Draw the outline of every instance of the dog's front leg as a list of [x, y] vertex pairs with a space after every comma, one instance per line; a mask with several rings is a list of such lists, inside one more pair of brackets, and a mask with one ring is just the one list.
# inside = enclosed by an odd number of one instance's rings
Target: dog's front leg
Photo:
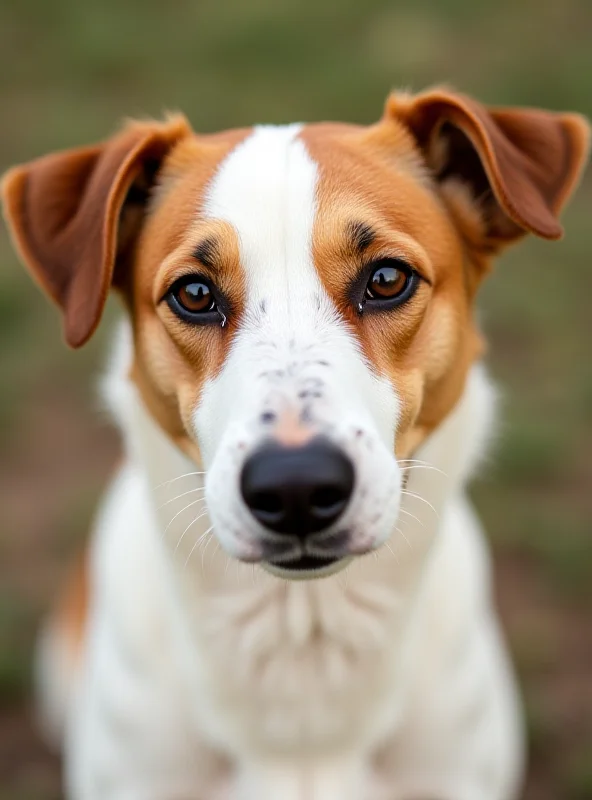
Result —
[[237, 800], [362, 800], [362, 789], [364, 778], [364, 767], [363, 758], [356, 756], [318, 759], [259, 761], [251, 762], [244, 766], [239, 776]]

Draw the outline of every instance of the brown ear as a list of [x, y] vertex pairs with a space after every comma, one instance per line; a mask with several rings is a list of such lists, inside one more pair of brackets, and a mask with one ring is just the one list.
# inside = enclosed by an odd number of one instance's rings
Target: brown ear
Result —
[[385, 116], [398, 119], [409, 127], [426, 155], [427, 162], [440, 182], [455, 179], [468, 185], [484, 218], [488, 246], [493, 248], [529, 232], [548, 239], [559, 239], [564, 232], [557, 216], [577, 182], [587, 158], [590, 128], [586, 120], [577, 114], [563, 114], [534, 109], [489, 108], [466, 96], [442, 89], [437, 89], [414, 96], [394, 94], [387, 101]]
[[189, 124], [181, 117], [175, 117], [163, 123], [150, 122], [130, 124], [119, 134], [99, 145], [53, 154], [12, 169], [3, 177], [2, 188], [5, 216], [16, 248], [37, 281], [63, 310], [65, 336], [68, 344], [77, 348], [87, 341], [98, 325], [111, 283], [118, 251], [123, 246], [129, 246], [129, 235], [118, 236], [125, 198], [132, 203], [146, 199], [147, 193], [141, 185], [154, 176], [160, 162], [173, 144], [190, 133]]

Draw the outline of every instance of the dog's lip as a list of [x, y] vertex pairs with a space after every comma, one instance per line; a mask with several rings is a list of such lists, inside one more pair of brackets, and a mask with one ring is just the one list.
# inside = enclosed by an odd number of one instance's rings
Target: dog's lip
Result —
[[349, 550], [348, 544], [349, 532], [345, 530], [340, 530], [332, 533], [317, 535], [312, 541], [300, 542], [289, 541], [268, 543], [261, 561], [263, 567], [274, 574], [287, 578], [296, 579], [324, 576], [336, 571], [351, 560], [352, 554]]
[[351, 560], [351, 556], [344, 556], [324, 557], [308, 555], [304, 555], [289, 561], [277, 561], [269, 560], [262, 562], [262, 566], [269, 572], [278, 577], [294, 580], [300, 580], [325, 577], [334, 573], [341, 569]]
[[286, 570], [298, 571], [307, 570], [322, 569], [341, 559], [337, 556], [319, 556], [303, 554], [294, 559], [286, 561], [278, 561], [270, 559], [269, 563], [273, 566]]

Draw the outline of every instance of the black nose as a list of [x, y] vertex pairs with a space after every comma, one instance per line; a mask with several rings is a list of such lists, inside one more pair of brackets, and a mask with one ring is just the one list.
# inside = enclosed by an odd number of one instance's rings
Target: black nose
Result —
[[243, 467], [241, 478], [241, 491], [246, 504], [257, 520], [266, 527], [278, 533], [302, 536], [322, 530], [337, 520], [346, 507], [352, 493], [354, 482], [354, 471], [352, 463], [341, 450], [322, 437], [317, 437], [303, 447], [291, 448], [272, 443], [265, 445], [250, 456]]

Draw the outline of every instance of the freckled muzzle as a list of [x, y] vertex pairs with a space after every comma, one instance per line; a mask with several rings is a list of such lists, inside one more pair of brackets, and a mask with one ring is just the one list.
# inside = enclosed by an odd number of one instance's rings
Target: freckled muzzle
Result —
[[261, 525], [277, 534], [304, 539], [329, 527], [336, 522], [346, 509], [354, 490], [354, 468], [352, 462], [339, 448], [323, 437], [316, 437], [304, 445], [297, 447], [287, 447], [274, 442], [267, 443], [254, 452], [247, 460], [242, 470], [240, 483], [242, 496], [250, 512]]

